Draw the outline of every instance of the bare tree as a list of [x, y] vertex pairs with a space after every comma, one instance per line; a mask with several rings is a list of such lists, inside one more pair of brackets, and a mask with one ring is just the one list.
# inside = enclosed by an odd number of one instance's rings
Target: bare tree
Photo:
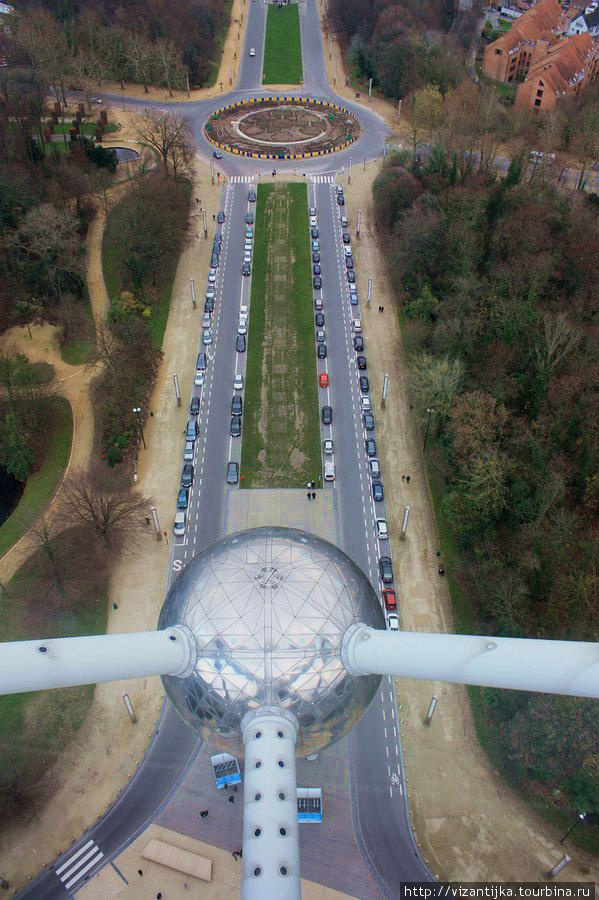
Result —
[[145, 521], [151, 501], [143, 497], [140, 492], [127, 486], [114, 485], [112, 476], [95, 476], [79, 472], [73, 474], [65, 484], [64, 491], [65, 499], [74, 520], [83, 522], [108, 545], [131, 543], [147, 527]]
[[155, 149], [161, 156], [164, 174], [167, 178], [171, 172], [176, 177], [186, 170], [193, 155], [193, 137], [186, 117], [176, 111], [147, 108], [136, 123], [135, 130], [140, 139]]
[[152, 81], [154, 64], [154, 48], [148, 37], [144, 34], [130, 32], [128, 40], [128, 57], [131, 64], [133, 77], [137, 81], [143, 84], [145, 93], [149, 93], [148, 85]]
[[9, 242], [18, 255], [20, 264], [30, 284], [34, 289], [60, 297], [64, 291], [79, 284], [82, 271], [82, 256], [83, 250], [77, 221], [66, 212], [46, 203], [32, 208], [27, 214], [18, 230], [11, 237]]
[[56, 99], [66, 105], [66, 83], [70, 56], [65, 33], [54, 16], [50, 12], [39, 8], [20, 14], [13, 37], [17, 45], [25, 51], [30, 60], [33, 69], [39, 71], [52, 86]]
[[564, 312], [551, 316], [547, 313], [543, 318], [543, 328], [537, 343], [532, 347], [531, 352], [533, 363], [541, 383], [546, 389], [553, 375], [564, 360], [580, 346], [582, 336], [580, 331], [570, 320]]
[[54, 540], [57, 530], [46, 515], [42, 514], [31, 528], [31, 534], [34, 542], [42, 551], [49, 569], [49, 587], [55, 589], [62, 601], [66, 600], [67, 596], [66, 578], [67, 572], [67, 565], [63, 550]]
[[35, 804], [41, 793], [40, 780], [32, 778], [18, 766], [14, 758], [8, 758], [4, 757], [0, 766], [0, 820], [5, 821], [14, 816], [35, 815], [36, 811]]
[[159, 38], [154, 44], [154, 65], [157, 75], [167, 89], [170, 97], [173, 93], [173, 88], [182, 88], [185, 83], [185, 68], [180, 57], [180, 54], [174, 41], [168, 38]]

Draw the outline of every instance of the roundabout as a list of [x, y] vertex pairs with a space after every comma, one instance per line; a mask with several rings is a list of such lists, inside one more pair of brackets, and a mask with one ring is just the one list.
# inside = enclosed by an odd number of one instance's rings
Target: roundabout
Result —
[[239, 101], [214, 111], [206, 122], [204, 130], [206, 138], [220, 149], [242, 156], [263, 159], [304, 159], [333, 153], [351, 146], [362, 134], [360, 122], [354, 113], [344, 106], [327, 101], [295, 96], [259, 97]]

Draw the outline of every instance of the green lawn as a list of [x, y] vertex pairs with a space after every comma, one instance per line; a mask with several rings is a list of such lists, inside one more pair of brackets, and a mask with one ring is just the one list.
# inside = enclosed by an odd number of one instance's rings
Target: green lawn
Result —
[[302, 83], [303, 79], [299, 14], [299, 8], [297, 2], [286, 6], [269, 5], [267, 15], [262, 84], [286, 84], [293, 85]]
[[316, 479], [321, 471], [320, 433], [310, 257], [307, 189], [305, 184], [294, 183], [285, 185], [262, 184], [258, 187], [249, 325], [241, 470], [243, 487], [303, 487], [308, 480]]
[[[126, 195], [109, 213], [107, 225], [104, 232], [102, 251], [102, 262], [104, 279], [109, 299], [118, 296], [122, 290], [130, 289], [122, 261], [123, 246], [111, 236], [119, 234], [119, 219], [130, 200]], [[181, 250], [175, 253], [163, 255], [158, 277], [157, 298], [153, 308], [153, 314], [148, 326], [152, 340], [156, 347], [161, 347], [169, 312], [173, 283]], [[190, 201], [192, 184], [186, 180], [182, 182], [187, 203]]]
[[28, 478], [20, 503], [0, 528], [0, 557], [23, 535], [50, 501], [59, 483], [68, 462], [72, 438], [73, 425], [70, 405], [66, 399], [61, 397], [52, 397], [42, 401], [47, 408], [45, 421], [49, 436], [44, 459], [40, 469]]

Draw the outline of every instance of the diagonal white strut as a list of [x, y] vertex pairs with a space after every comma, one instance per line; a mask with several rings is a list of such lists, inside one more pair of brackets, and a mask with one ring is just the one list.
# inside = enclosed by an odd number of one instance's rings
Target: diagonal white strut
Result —
[[594, 643], [406, 632], [391, 632], [372, 629], [364, 624], [351, 625], [343, 638], [342, 657], [345, 668], [353, 675], [378, 674], [501, 688], [599, 698], [599, 643]]

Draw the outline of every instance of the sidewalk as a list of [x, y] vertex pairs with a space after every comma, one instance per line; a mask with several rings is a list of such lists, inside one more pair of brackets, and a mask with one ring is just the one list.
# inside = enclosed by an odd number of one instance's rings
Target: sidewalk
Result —
[[[556, 881], [599, 881], [599, 862], [568, 844], [559, 845], [561, 834], [532, 810], [493, 769], [476, 736], [465, 687], [422, 681], [397, 679], [397, 693], [411, 817], [417, 842], [433, 874], [439, 878], [467, 881], [541, 881], [548, 870], [567, 852], [573, 859]], [[439, 543], [422, 455], [421, 435], [410, 407], [408, 372], [393, 295], [387, 280], [385, 264], [377, 238], [372, 205], [372, 183], [383, 162], [353, 172], [351, 186], [346, 186], [346, 198], [354, 251], [371, 386], [384, 479], [389, 523], [403, 629], [416, 631], [451, 632], [453, 628], [450, 598], [446, 581], [438, 576], [436, 551]], [[433, 692], [440, 701], [430, 728], [424, 727], [422, 723]], [[404, 506], [411, 505], [407, 541], [398, 541]], [[380, 400], [384, 373], [390, 375], [387, 405], [382, 409]], [[367, 279], [373, 277], [372, 309], [366, 310]], [[362, 209], [361, 239], [355, 239], [356, 209]], [[409, 485], [401, 480], [402, 473], [412, 475]], [[377, 312], [380, 303], [385, 309], [383, 316]]]
[[[161, 709], [163, 694], [159, 677], [98, 685], [87, 718], [70, 749], [47, 776], [55, 787], [53, 797], [32, 821], [5, 829], [0, 840], [0, 870], [12, 885], [20, 886], [70, 844], [105, 811], [133, 775], [146, 748]], [[140, 450], [138, 488], [156, 503], [161, 528], [168, 533], [169, 545], [149, 534], [138, 554], [124, 554], [111, 580], [108, 633], [153, 629], [166, 592], [174, 505], [180, 475], [183, 427], [188, 413], [185, 404], [177, 408], [172, 383], [172, 372], [178, 371], [183, 398], [190, 397], [196, 347], [201, 325], [202, 306], [192, 312], [189, 294], [189, 278], [194, 277], [197, 286], [205, 284], [212, 242], [199, 235], [198, 216], [192, 199], [192, 239], [178, 262], [171, 307], [163, 344], [164, 356], [151, 402], [152, 413], [144, 430], [148, 451]], [[198, 162], [192, 197], [198, 196], [210, 213], [217, 210], [220, 188], [211, 185], [208, 168]], [[123, 690], [129, 694], [139, 722], [132, 727], [122, 699]]]

